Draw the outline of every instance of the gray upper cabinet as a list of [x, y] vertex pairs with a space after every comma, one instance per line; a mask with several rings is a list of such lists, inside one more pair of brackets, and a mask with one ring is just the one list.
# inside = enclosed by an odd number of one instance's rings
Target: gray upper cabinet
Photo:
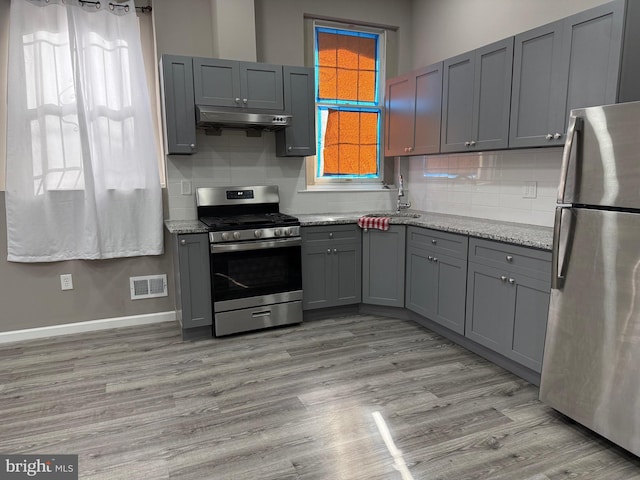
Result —
[[462, 335], [464, 334], [467, 266], [467, 251], [468, 237], [416, 227], [407, 227], [405, 307]]
[[542, 359], [550, 294], [551, 253], [472, 238], [469, 243], [469, 257], [465, 336], [527, 367], [536, 372], [540, 372]]
[[177, 315], [183, 329], [212, 325], [212, 303], [209, 254], [209, 241], [207, 232], [197, 234], [186, 234], [174, 235], [174, 263], [177, 259], [178, 264], [174, 268], [176, 278], [175, 285], [179, 290], [176, 295], [177, 307]]
[[161, 86], [162, 104], [164, 109], [163, 124], [166, 154], [191, 154], [196, 152], [196, 132], [193, 79], [192, 58], [183, 56], [163, 55], [161, 59]]
[[231, 60], [204, 58], [193, 58], [195, 100], [196, 104], [222, 107], [260, 109], [265, 110], [282, 111], [284, 107], [283, 74], [282, 66], [249, 62], [240, 62]]
[[563, 28], [562, 57], [568, 70], [566, 76], [568, 80], [566, 98], [566, 107], [563, 113], [563, 122], [567, 120], [571, 109], [616, 103], [621, 56], [624, 15], [624, 2], [617, 1], [568, 17]]
[[564, 144], [567, 118], [571, 109], [617, 102], [622, 47], [624, 16], [624, 0], [617, 0], [518, 35], [515, 42], [512, 107], [509, 147], [551, 146]]
[[284, 80], [284, 109], [294, 117], [291, 125], [276, 132], [276, 156], [305, 156], [316, 155], [315, 108], [314, 96], [315, 92], [314, 72], [313, 68], [283, 66]]
[[307, 310], [361, 303], [361, 231], [356, 225], [335, 225], [333, 226], [305, 227], [301, 229], [302, 243], [303, 310]]
[[511, 95], [511, 80], [513, 56], [513, 37], [503, 40], [445, 61], [443, 68], [442, 125], [441, 138], [441, 152], [447, 152], [505, 148], [508, 146], [509, 114]]
[[386, 106], [385, 127], [385, 156], [395, 156], [418, 155], [438, 152], [440, 144], [442, 78], [442, 64], [441, 62], [387, 81], [385, 101]]
[[398, 307], [404, 307], [405, 293], [405, 246], [406, 228], [402, 225], [391, 225], [388, 231], [373, 229], [364, 230], [362, 237], [362, 303]]

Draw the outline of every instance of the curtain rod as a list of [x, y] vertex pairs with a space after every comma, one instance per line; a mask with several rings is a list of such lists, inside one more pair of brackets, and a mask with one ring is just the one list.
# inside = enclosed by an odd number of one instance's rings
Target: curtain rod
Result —
[[[128, 5], [122, 5], [112, 2], [108, 3], [110, 9], [113, 10], [117, 7], [120, 8], [124, 8], [126, 13], [130, 10]], [[83, 5], [85, 4], [96, 5], [96, 8], [100, 8], [101, 4], [101, 1], [85, 0], [78, 0]], [[142, 13], [149, 13], [153, 10], [151, 6], [143, 6], [139, 7], [137, 6], [134, 8]]]

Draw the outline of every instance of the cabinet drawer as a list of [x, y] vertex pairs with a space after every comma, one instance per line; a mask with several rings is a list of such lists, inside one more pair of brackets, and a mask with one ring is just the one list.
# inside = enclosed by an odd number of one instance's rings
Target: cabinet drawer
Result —
[[551, 275], [551, 252], [507, 244], [499, 242], [474, 238], [471, 238], [469, 242], [469, 261], [506, 270], [513, 273], [517, 273], [544, 280], [549, 280]]
[[409, 247], [425, 248], [438, 253], [464, 259], [467, 257], [468, 237], [464, 235], [454, 234], [426, 228], [414, 227], [409, 227], [407, 231], [407, 243]]
[[352, 243], [361, 241], [361, 234], [360, 229], [357, 225], [349, 224], [343, 225], [318, 226], [302, 227], [301, 230], [301, 235], [303, 242], [308, 245], [315, 245], [320, 243], [329, 242]]

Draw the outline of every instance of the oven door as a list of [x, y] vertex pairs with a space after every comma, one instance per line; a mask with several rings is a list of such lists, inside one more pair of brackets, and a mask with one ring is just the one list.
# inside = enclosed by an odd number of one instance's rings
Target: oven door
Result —
[[301, 299], [302, 293], [301, 256], [301, 238], [292, 238], [217, 244], [210, 244], [211, 258], [212, 293], [215, 312], [246, 308], [261, 304], [279, 303]]

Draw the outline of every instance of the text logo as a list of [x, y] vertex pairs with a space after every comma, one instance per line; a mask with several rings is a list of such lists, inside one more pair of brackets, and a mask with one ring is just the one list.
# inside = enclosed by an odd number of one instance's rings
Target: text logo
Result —
[[52, 480], [78, 480], [78, 455], [0, 455], [0, 480], [27, 480], [31, 479]]

